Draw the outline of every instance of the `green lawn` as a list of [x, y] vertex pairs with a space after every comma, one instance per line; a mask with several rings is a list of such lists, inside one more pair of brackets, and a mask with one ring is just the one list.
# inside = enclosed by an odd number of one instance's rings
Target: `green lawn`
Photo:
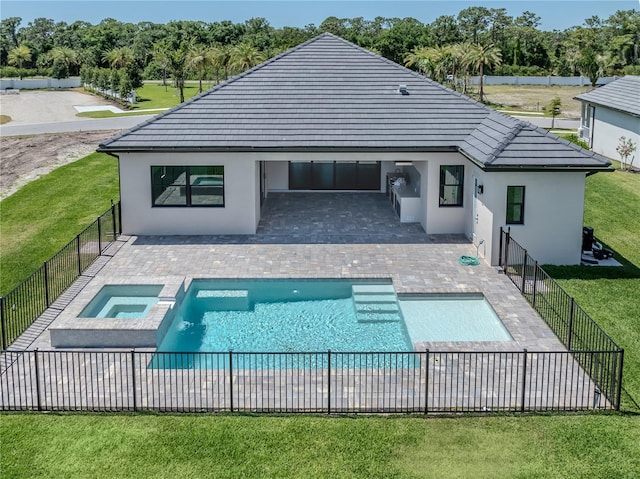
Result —
[[[624, 268], [582, 267], [545, 267], [576, 300], [618, 344], [625, 348], [624, 388], [636, 401], [640, 402], [640, 249], [640, 175], [617, 171], [613, 173], [600, 173], [587, 178], [585, 205], [585, 224], [594, 227], [595, 235], [607, 246], [615, 251], [617, 259], [624, 264]], [[623, 405], [628, 408], [633, 407], [629, 399], [623, 395]]]
[[[179, 104], [179, 93], [176, 88], [172, 87], [169, 80], [167, 87], [162, 86], [161, 81], [152, 83], [145, 83], [144, 86], [136, 90], [137, 98], [137, 103], [131, 106], [131, 112], [120, 114], [107, 111], [86, 112], [77, 114], [79, 117], [102, 118], [122, 116], [128, 116], [153, 113], [151, 112], [136, 112], [136, 110], [171, 108]], [[190, 83], [185, 84], [184, 93], [185, 101], [200, 93], [198, 83]], [[203, 92], [212, 86], [208, 83], [203, 81]]]
[[5, 294], [40, 266], [45, 261], [71, 240], [110, 206], [110, 200], [119, 201], [119, 191], [116, 158], [104, 154], [94, 153], [83, 159], [59, 168], [48, 174], [26, 185], [18, 191], [0, 202], [0, 293]]
[[624, 416], [469, 417], [463, 418], [362, 417], [354, 418], [247, 416], [60, 415], [6, 414], [0, 423], [0, 465], [4, 479], [25, 477], [122, 478], [250, 477], [351, 478], [469, 478], [553, 477], [558, 478], [632, 477], [640, 468], [638, 449], [640, 430]]
[[[3, 477], [108, 477], [374, 477], [414, 478], [421, 477], [454, 478], [483, 477], [636, 478], [640, 469], [640, 418], [630, 398], [623, 396], [623, 414], [459, 417], [444, 418], [388, 417], [352, 417], [213, 415], [4, 414], [0, 416], [0, 469]], [[596, 174], [587, 179], [585, 223], [594, 227], [598, 237], [615, 250], [626, 266], [622, 268], [548, 268], [597, 322], [625, 349], [625, 388], [637, 401], [640, 396], [640, 314], [638, 296], [640, 289], [640, 250], [637, 246], [640, 212], [640, 175], [617, 172]], [[3, 280], [7, 254], [38, 264], [108, 207], [108, 197], [117, 197], [115, 159], [101, 155], [94, 155], [46, 175], [1, 203]], [[60, 237], [54, 247], [53, 235]]]

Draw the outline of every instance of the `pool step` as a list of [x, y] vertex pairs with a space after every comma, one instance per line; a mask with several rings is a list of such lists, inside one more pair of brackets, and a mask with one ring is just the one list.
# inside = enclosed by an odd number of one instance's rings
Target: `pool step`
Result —
[[376, 313], [399, 313], [399, 307], [396, 301], [391, 302], [390, 302], [379, 303], [381, 302], [370, 303], [356, 302], [356, 312], [369, 313], [373, 312]]
[[354, 295], [358, 295], [363, 294], [363, 295], [374, 294], [391, 294], [395, 297], [396, 293], [394, 288], [392, 284], [356, 284], [352, 286], [352, 291]]
[[199, 290], [196, 295], [199, 304], [203, 305], [208, 311], [245, 311], [250, 310], [249, 290]]
[[384, 322], [391, 321], [395, 322], [401, 320], [401, 313], [399, 307], [395, 290], [391, 284], [360, 284], [352, 286], [352, 294], [358, 322]]

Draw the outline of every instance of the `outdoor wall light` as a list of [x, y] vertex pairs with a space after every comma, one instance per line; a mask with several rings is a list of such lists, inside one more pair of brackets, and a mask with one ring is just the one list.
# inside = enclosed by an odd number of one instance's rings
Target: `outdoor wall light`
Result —
[[479, 184], [477, 187], [477, 194], [482, 195], [484, 192], [484, 188], [482, 184]]

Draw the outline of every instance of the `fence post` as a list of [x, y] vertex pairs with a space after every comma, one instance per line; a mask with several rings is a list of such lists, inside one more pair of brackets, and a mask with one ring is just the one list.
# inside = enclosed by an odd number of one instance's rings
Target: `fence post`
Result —
[[572, 335], [574, 316], [575, 305], [575, 301], [573, 297], [571, 297], [569, 321], [568, 328], [567, 350], [571, 351], [572, 345]]
[[501, 267], [503, 263], [503, 236], [504, 232], [502, 227], [500, 227], [499, 244], [499, 262], [498, 266]]
[[233, 394], [233, 366], [232, 355], [232, 351], [230, 348], [229, 353], [229, 374], [230, 396], [230, 411], [232, 412], [234, 411]]
[[624, 352], [624, 348], [620, 348], [619, 355], [620, 360], [619, 361], [618, 378], [615, 407], [616, 411], [619, 411], [621, 406], [622, 382], [623, 372]]
[[427, 415], [428, 413], [428, 395], [429, 373], [429, 362], [430, 352], [428, 348], [426, 350], [425, 369], [426, 373], [425, 374], [425, 407], [424, 414]]
[[116, 232], [116, 221], [115, 210], [115, 206], [113, 202], [113, 199], [111, 199], [111, 211], [112, 221], [113, 241], [115, 241], [117, 235]]
[[78, 275], [79, 277], [82, 273], [82, 268], [80, 252], [81, 248], [80, 247], [80, 236], [79, 233], [76, 237], [77, 250], [78, 266]]
[[135, 350], [131, 349], [131, 353], [132, 383], [133, 405], [133, 411], [135, 412], [137, 411], [136, 388], [135, 365]]
[[4, 305], [5, 301], [4, 297], [0, 297], [0, 327], [1, 331], [2, 351], [6, 350], [8, 346], [7, 341], [6, 321], [4, 309]]
[[524, 355], [523, 368], [522, 386], [521, 397], [521, 406], [520, 411], [523, 412], [525, 411], [525, 404], [526, 396], [525, 392], [526, 386], [527, 364], [527, 360], [528, 352], [526, 348], [523, 351]]
[[538, 263], [536, 260], [534, 263], [534, 272], [533, 285], [533, 289], [532, 306], [535, 311], [536, 308], [536, 298], [537, 290], [538, 270]]
[[118, 204], [118, 234], [119, 236], [122, 232], [122, 212], [121, 201], [119, 201]]
[[50, 305], [50, 301], [49, 282], [48, 261], [45, 261], [43, 265], [44, 274], [45, 286], [45, 297], [47, 309]]
[[328, 374], [328, 393], [327, 410], [327, 414], [331, 414], [331, 351], [329, 348], [328, 353], [328, 362], [327, 366]]
[[36, 388], [37, 410], [42, 411], [41, 401], [40, 382], [39, 366], [38, 365], [38, 350], [37, 347], [34, 351], [35, 373]]
[[505, 252], [504, 267], [503, 269], [506, 274], [508, 270], [509, 253], [510, 233], [510, 226], [507, 230], [505, 237]]
[[102, 236], [101, 227], [101, 218], [99, 215], [97, 219], [98, 239], [99, 255], [102, 255], [102, 249], [101, 234]]
[[526, 295], [526, 276], [527, 258], [528, 254], [526, 248], [524, 251], [523, 265], [522, 268], [522, 276], [521, 291], [523, 295]]

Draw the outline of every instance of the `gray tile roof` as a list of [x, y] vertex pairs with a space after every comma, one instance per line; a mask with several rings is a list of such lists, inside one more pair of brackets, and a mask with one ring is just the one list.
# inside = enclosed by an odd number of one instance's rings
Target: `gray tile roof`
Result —
[[[481, 163], [512, 166], [515, 160], [532, 167], [548, 166], [607, 167], [608, 161], [601, 157], [582, 153], [543, 131], [507, 116], [500, 114], [465, 96], [450, 90], [412, 71], [330, 34], [322, 34], [134, 128], [103, 143], [99, 151], [113, 152], [157, 150], [208, 151], [368, 151], [372, 150], [417, 151], [462, 151]], [[516, 139], [521, 150], [508, 148], [507, 142]], [[541, 145], [548, 146], [549, 155], [540, 157]], [[399, 93], [399, 85], [406, 85], [409, 95]]]
[[576, 96], [575, 98], [592, 104], [604, 106], [616, 110], [628, 113], [636, 117], [640, 117], [640, 76], [626, 76], [624, 77], [580, 95]]

